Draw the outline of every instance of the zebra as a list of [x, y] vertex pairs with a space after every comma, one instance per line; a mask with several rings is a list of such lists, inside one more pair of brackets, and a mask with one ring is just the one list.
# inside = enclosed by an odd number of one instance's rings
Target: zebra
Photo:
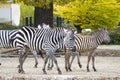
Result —
[[[15, 48], [16, 42], [17, 41], [14, 41], [16, 34], [19, 29], [14, 29], [16, 30], [0, 30], [0, 49], [3, 48], [7, 49], [10, 48]], [[37, 68], [38, 62], [37, 52], [35, 51], [28, 51], [33, 54], [35, 59], [35, 63], [34, 67]], [[41, 27], [39, 24], [39, 29], [44, 28], [50, 28], [49, 25], [44, 24], [43, 23]], [[0, 51], [0, 66], [1, 64], [1, 49]], [[18, 50], [17, 48], [16, 50]], [[37, 29], [37, 28], [36, 27], [36, 29]], [[39, 52], [38, 51], [38, 53], [39, 53]]]
[[[108, 43], [110, 43], [110, 38], [106, 29], [101, 29], [97, 30], [91, 33], [92, 34], [88, 36], [84, 36], [79, 34], [75, 34], [75, 41], [77, 54], [85, 52], [88, 52], [89, 53], [88, 56], [87, 68], [87, 72], [91, 71], [89, 69], [89, 64], [92, 57], [92, 66], [94, 71], [97, 71], [95, 67], [95, 62], [94, 64], [95, 58], [95, 53], [94, 52], [98, 46], [99, 45], [103, 42]], [[69, 69], [71, 72], [71, 65], [75, 56], [76, 55], [74, 55], [70, 63], [69, 62], [67, 66], [67, 64], [65, 65], [66, 67], [66, 71]], [[71, 55], [68, 51], [66, 54], [67, 55]], [[69, 57], [68, 59], [65, 60], [68, 61]], [[80, 62], [79, 64], [81, 65]]]
[[[10, 48], [15, 48], [16, 42], [14, 42], [16, 41], [12, 42], [13, 40], [11, 39], [14, 39], [18, 30], [18, 29], [14, 30], [0, 30], [0, 34], [1, 32], [0, 37], [0, 49], [3, 48], [7, 49]], [[38, 63], [37, 60], [37, 56], [35, 56], [35, 61], [36, 61], [35, 66], [36, 68]], [[1, 49], [0, 51], [0, 66], [1, 64]], [[37, 55], [38, 54], [34, 51], [32, 51], [30, 52]], [[16, 50], [18, 50], [17, 48]]]
[[[5, 48], [6, 49], [10, 48], [14, 48], [16, 44], [17, 43], [13, 42], [12, 43], [11, 45], [11, 39], [14, 38], [17, 32], [17, 30], [0, 30], [0, 66], [1, 64], [1, 48]], [[16, 50], [17, 50], [17, 49], [16, 48]]]
[[[75, 38], [76, 51], [74, 52], [69, 49], [70, 48], [66, 46], [65, 62], [65, 67], [66, 71], [72, 71], [71, 66], [73, 61], [75, 57], [76, 56], [77, 56], [78, 64], [81, 69], [82, 66], [80, 62], [79, 55], [80, 57], [81, 53], [88, 52], [89, 53], [88, 58], [87, 69], [88, 73], [90, 71], [89, 68], [89, 63], [92, 56], [93, 67], [94, 71], [97, 71], [95, 67], [94, 60], [95, 60], [94, 56], [95, 56], [94, 52], [98, 46], [99, 45], [103, 42], [110, 43], [110, 38], [106, 29], [99, 29], [99, 30], [92, 32], [91, 35], [83, 36], [85, 35], [78, 34], [74, 34]], [[51, 70], [53, 66], [53, 62], [52, 65], [50, 62], [49, 65], [51, 64], [50, 68]], [[69, 61], [69, 60], [72, 53], [72, 58], [70, 62]]]
[[75, 44], [74, 37], [73, 38], [74, 34], [72, 30], [67, 30], [67, 31], [66, 33], [66, 29], [62, 28], [44, 29], [45, 28], [37, 29], [37, 30], [33, 28], [29, 27], [22, 27], [18, 32], [16, 39], [17, 41], [17, 47], [21, 48], [20, 52], [19, 50], [20, 56], [19, 60], [20, 64], [18, 72], [20, 73], [24, 73], [23, 66], [23, 62], [25, 61], [27, 54], [28, 51], [30, 50], [34, 50], [39, 51], [44, 50], [46, 53], [44, 64], [43, 70], [42, 68], [44, 74], [47, 74], [46, 69], [45, 71], [46, 64], [48, 60], [49, 56], [55, 63], [59, 74], [61, 74], [62, 73], [59, 67], [56, 59], [54, 55], [53, 55], [55, 51], [59, 48], [63, 48], [64, 47], [63, 45], [63, 41], [66, 36], [69, 36], [68, 40], [69, 39], [70, 41], [74, 41], [72, 47], [71, 45], [71, 50], [72, 48], [74, 49], [75, 47], [74, 42]]

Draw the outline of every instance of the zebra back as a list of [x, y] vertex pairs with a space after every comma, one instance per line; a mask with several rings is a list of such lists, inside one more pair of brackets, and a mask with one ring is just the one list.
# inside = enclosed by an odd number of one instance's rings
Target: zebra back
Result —
[[[37, 29], [29, 27], [24, 27], [20, 29], [17, 35], [17, 46], [23, 48], [24, 48], [24, 45], [28, 45], [26, 46], [30, 47], [31, 50], [38, 50], [36, 51], [41, 50], [42, 50], [46, 49], [44, 50], [50, 49], [55, 50], [59, 48], [63, 48], [64, 46], [63, 44], [64, 38], [67, 34], [71, 34], [67, 32], [66, 32], [64, 28], [52, 28], [54, 29], [48, 28], [44, 28], [38, 29], [37, 27]], [[72, 38], [74, 37], [68, 36]]]
[[110, 38], [106, 30], [102, 29], [100, 30], [98, 30], [92, 33], [92, 35], [90, 35], [84, 36], [79, 34], [75, 34], [75, 41], [77, 50], [81, 52], [90, 51], [88, 50], [96, 49], [98, 46], [100, 44], [104, 41], [109, 43], [110, 42]]

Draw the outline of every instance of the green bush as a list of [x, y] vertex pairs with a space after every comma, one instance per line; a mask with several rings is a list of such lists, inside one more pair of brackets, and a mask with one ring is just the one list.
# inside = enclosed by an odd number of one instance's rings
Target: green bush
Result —
[[19, 26], [15, 26], [3, 24], [0, 24], [0, 30], [8, 30], [19, 29], [21, 27]]
[[120, 43], [120, 27], [114, 30], [110, 33], [111, 43], [112, 44], [119, 45]]

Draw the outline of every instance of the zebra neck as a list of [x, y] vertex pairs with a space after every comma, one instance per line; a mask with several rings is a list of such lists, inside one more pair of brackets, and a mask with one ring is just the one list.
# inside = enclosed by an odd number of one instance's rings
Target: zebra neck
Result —
[[96, 39], [97, 44], [100, 45], [103, 41], [103, 37], [99, 36], [97, 36]]

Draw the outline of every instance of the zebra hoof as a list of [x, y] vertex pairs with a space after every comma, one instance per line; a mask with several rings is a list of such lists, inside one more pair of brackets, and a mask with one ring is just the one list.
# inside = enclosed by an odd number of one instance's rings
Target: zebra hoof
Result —
[[87, 72], [90, 72], [90, 70], [87, 70]]
[[48, 73], [44, 70], [46, 69], [43, 69], [43, 74], [47, 74]]
[[94, 68], [96, 67], [93, 67], [94, 72], [96, 72], [98, 71]]
[[58, 74], [62, 74], [61, 70], [59, 73], [58, 71]]
[[36, 64], [34, 67], [35, 68], [37, 68]]
[[80, 68], [82, 68], [82, 65], [79, 65]]
[[97, 72], [96, 68], [95, 70], [94, 68], [94, 72]]
[[18, 72], [22, 74], [25, 74], [24, 70], [19, 70]]
[[69, 69], [70, 72], [72, 72], [72, 69]]
[[34, 66], [34, 68], [37, 68], [38, 67], [38, 63], [37, 62]]

